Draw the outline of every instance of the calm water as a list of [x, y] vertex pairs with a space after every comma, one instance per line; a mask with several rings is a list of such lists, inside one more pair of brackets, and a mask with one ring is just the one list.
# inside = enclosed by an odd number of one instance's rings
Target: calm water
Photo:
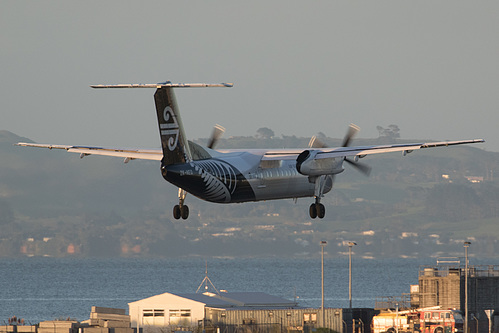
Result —
[[[80, 321], [88, 319], [92, 306], [116, 307], [128, 309], [127, 303], [165, 292], [196, 292], [205, 275], [205, 259], [74, 259], [37, 258], [0, 259], [0, 323], [15, 315], [31, 323], [69, 317]], [[228, 291], [260, 291], [290, 299], [296, 296], [300, 306], [321, 307], [321, 282], [320, 257], [316, 260], [302, 259], [208, 259], [208, 276], [217, 289], [224, 289]], [[419, 265], [435, 265], [435, 259], [420, 260], [412, 259], [372, 260], [353, 259], [353, 307], [373, 307], [376, 296], [399, 296], [403, 293], [409, 293], [409, 284], [417, 284]], [[327, 307], [348, 307], [348, 259], [325, 259], [325, 301]], [[471, 264], [497, 264], [497, 261]]]

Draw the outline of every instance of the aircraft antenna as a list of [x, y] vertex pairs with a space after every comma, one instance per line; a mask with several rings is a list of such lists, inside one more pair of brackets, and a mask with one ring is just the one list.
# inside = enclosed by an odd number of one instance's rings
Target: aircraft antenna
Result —
[[204, 283], [204, 287], [205, 291], [209, 291], [207, 290], [209, 289], [208, 282], [211, 286], [220, 297], [220, 293], [211, 281], [208, 276], [207, 260], [206, 259], [205, 272], [205, 276], [198, 288], [197, 288], [196, 292], [197, 294], [203, 285]]

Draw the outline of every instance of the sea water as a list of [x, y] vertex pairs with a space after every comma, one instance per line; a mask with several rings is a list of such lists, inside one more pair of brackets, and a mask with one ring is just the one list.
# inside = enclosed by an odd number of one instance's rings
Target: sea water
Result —
[[[300, 307], [321, 307], [321, 257], [314, 259], [205, 259], [197, 258], [175, 259], [89, 259], [43, 258], [0, 259], [0, 323], [5, 324], [10, 317], [15, 316], [33, 324], [44, 320], [65, 319], [88, 320], [92, 306], [122, 308], [128, 310], [128, 303], [166, 292], [177, 293], [204, 292], [206, 285], [209, 291], [213, 291], [211, 284], [201, 284], [206, 274], [216, 289], [232, 292], [263, 292], [296, 301]], [[354, 258], [352, 266], [352, 307], [374, 307], [376, 297], [399, 296], [410, 291], [410, 284], [418, 284], [418, 273], [420, 265], [436, 265], [435, 259], [399, 259], [371, 260]], [[347, 258], [326, 259], [324, 263], [325, 307], [348, 307], [349, 262]], [[496, 264], [496, 261], [479, 264]]]

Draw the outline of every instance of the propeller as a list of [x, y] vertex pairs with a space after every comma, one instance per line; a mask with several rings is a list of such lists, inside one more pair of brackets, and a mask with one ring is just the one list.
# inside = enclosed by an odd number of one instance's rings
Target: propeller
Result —
[[[360, 131], [360, 127], [354, 124], [350, 124], [347, 133], [344, 138], [342, 142], [341, 147], [348, 147], [350, 144], [354, 136]], [[308, 143], [309, 148], [328, 148], [328, 146], [315, 136], [314, 136], [310, 139], [309, 144]]]
[[345, 162], [349, 163], [351, 166], [355, 168], [360, 172], [367, 176], [369, 176], [371, 171], [371, 167], [366, 164], [353, 161], [347, 158], [345, 158]]
[[313, 136], [310, 140], [308, 146], [310, 148], [317, 148], [321, 149], [323, 148], [327, 148], [327, 144], [326, 146], [321, 140], [316, 137], [318, 136]]
[[350, 144], [354, 136], [360, 131], [360, 127], [354, 124], [350, 124], [348, 129], [347, 133], [344, 138], [341, 146], [344, 147], [348, 147]]
[[[350, 124], [347, 133], [344, 138], [342, 143], [342, 147], [348, 147], [350, 144], [355, 135], [360, 131], [360, 127], [354, 124]], [[345, 161], [355, 168], [360, 172], [367, 176], [369, 176], [371, 171], [371, 167], [366, 164], [355, 161], [345, 157]]]
[[207, 147], [211, 149], [214, 149], [218, 141], [225, 131], [225, 128], [220, 125], [216, 124], [213, 129], [212, 134], [208, 143]]
[[[350, 124], [347, 132], [342, 142], [341, 147], [348, 147], [351, 143], [356, 134], [360, 131], [360, 127], [354, 124]], [[345, 161], [355, 168], [360, 172], [368, 176], [371, 171], [371, 167], [363, 163], [359, 163], [357, 158], [354, 160], [345, 157]], [[308, 147], [311, 148], [315, 148], [322, 149], [329, 147], [314, 135], [309, 142]]]

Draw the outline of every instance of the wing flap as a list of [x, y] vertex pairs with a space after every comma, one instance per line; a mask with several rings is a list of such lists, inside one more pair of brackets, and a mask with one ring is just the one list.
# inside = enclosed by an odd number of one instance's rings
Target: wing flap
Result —
[[163, 156], [161, 150], [153, 150], [131, 149], [119, 149], [96, 147], [79, 146], [59, 145], [46, 144], [26, 143], [20, 143], [15, 144], [19, 146], [54, 149], [61, 149], [65, 150], [69, 152], [82, 154], [82, 156], [91, 155], [96, 155], [116, 157], [120, 157], [128, 159], [137, 159], [154, 160], [161, 161]]
[[262, 160], [296, 160], [297, 156], [305, 149], [283, 149], [285, 150], [268, 151], [263, 155]]
[[337, 148], [333, 150], [327, 150], [319, 152], [316, 156], [316, 159], [320, 159], [340, 157], [345, 157], [360, 156], [376, 154], [393, 152], [400, 151], [411, 151], [420, 149], [423, 144], [418, 143], [416, 144], [388, 145], [368, 146], [349, 147], [345, 147]]
[[[360, 146], [332, 148], [328, 149], [321, 149], [314, 158], [319, 159], [360, 156], [401, 151], [406, 151], [408, 152], [421, 149], [428, 148], [442, 147], [466, 144], [481, 143], [486, 142], [482, 139], [474, 139], [470, 140], [446, 141], [437, 142], [417, 143], [386, 145]], [[296, 159], [298, 155], [306, 149], [296, 150], [298, 149], [282, 149], [284, 150], [266, 151], [262, 159], [263, 160], [289, 160]], [[316, 150], [314, 149], [307, 148], [310, 150]]]
[[435, 142], [425, 143], [420, 147], [423, 148], [431, 148], [435, 147], [448, 146], [466, 144], [479, 143], [483, 143], [486, 141], [483, 139], [473, 139], [471, 140], [465, 140], [451, 141]]
[[473, 139], [471, 140], [445, 141], [438, 142], [418, 143], [399, 144], [391, 145], [359, 146], [355, 147], [343, 147], [330, 150], [323, 150], [316, 155], [317, 160], [318, 159], [340, 157], [360, 156], [392, 152], [403, 151], [410, 152], [416, 150], [427, 148], [443, 147], [466, 144], [479, 143], [486, 142], [482, 139]]

